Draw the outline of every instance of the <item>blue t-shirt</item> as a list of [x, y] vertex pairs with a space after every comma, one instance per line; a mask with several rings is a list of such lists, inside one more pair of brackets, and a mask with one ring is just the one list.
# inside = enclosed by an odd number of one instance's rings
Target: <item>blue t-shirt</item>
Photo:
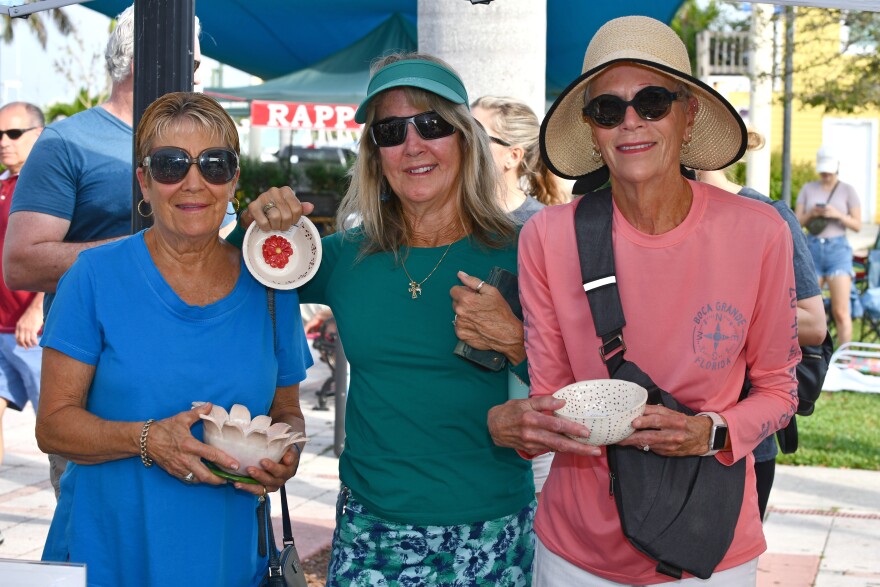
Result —
[[[99, 106], [74, 115], [46, 127], [36, 142], [20, 174], [10, 212], [25, 211], [39, 212], [68, 220], [70, 225], [63, 242], [89, 242], [131, 234], [133, 128]], [[55, 295], [47, 292], [44, 302], [44, 315], [48, 315]], [[231, 222], [235, 217], [230, 203], [228, 218]]]
[[[206, 306], [189, 306], [176, 295], [155, 266], [141, 234], [85, 251], [59, 281], [57, 300], [46, 324], [41, 344], [96, 368], [85, 408], [97, 417], [113, 421], [159, 420], [190, 409], [192, 401], [209, 401], [228, 409], [235, 403], [245, 404], [253, 416], [269, 412], [276, 386], [290, 386], [304, 380], [312, 359], [301, 326], [297, 294], [294, 290], [276, 292], [277, 352], [274, 348], [265, 287], [256, 282], [243, 264], [235, 288], [225, 298]], [[90, 586], [257, 585], [267, 566], [266, 559], [257, 557], [256, 497], [227, 485], [184, 484], [157, 466], [145, 468], [137, 456], [91, 465], [69, 464], [61, 482], [61, 493], [43, 553], [44, 560], [87, 563]], [[198, 422], [191, 430], [201, 439], [202, 425]]]

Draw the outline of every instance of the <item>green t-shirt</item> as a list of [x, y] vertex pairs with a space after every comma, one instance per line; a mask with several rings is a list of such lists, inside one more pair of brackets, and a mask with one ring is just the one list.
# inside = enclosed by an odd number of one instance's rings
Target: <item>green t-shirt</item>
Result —
[[[490, 520], [513, 513], [530, 504], [534, 493], [530, 464], [510, 449], [495, 446], [486, 427], [489, 409], [508, 400], [508, 372], [490, 372], [452, 353], [456, 344], [450, 288], [461, 283], [455, 274], [461, 270], [473, 276], [485, 277], [494, 265], [516, 272], [516, 248], [487, 249], [465, 238], [453, 244], [435, 272], [421, 285], [422, 295], [413, 300], [404, 268], [395, 265], [392, 253], [371, 254], [357, 262], [361, 237], [357, 231], [349, 231], [345, 240], [340, 232], [323, 238], [323, 257], [317, 276], [298, 290], [302, 303], [322, 303], [331, 306], [352, 371], [346, 410], [346, 442], [340, 461], [340, 479], [370, 511], [386, 519], [418, 525], [451, 525]], [[415, 281], [422, 281], [437, 264], [447, 247], [412, 249], [404, 264]]]

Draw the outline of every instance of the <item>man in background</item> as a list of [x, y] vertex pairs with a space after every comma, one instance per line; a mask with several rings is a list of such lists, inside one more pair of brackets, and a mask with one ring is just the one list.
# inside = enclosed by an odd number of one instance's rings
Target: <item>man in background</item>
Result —
[[[40, 333], [43, 322], [43, 293], [12, 291], [0, 282], [0, 465], [3, 461], [4, 449], [2, 419], [7, 406], [21, 412], [29, 400], [35, 410], [38, 406], [42, 351], [39, 345]], [[44, 126], [44, 116], [40, 109], [32, 104], [21, 102], [12, 102], [0, 108], [0, 163], [5, 168], [0, 175], [0, 256], [5, 238], [12, 197], [22, 168]], [[0, 544], [5, 540], [0, 532]]]

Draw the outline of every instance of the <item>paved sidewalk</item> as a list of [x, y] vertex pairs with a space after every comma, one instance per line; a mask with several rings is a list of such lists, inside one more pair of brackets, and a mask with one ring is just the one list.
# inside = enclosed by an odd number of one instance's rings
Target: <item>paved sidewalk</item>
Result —
[[[758, 587], [880, 587], [880, 472], [779, 466], [765, 527], [769, 550], [760, 558]], [[29, 407], [24, 413], [7, 411], [3, 422], [8, 452], [0, 471], [0, 527], [6, 539], [0, 547], [0, 558], [39, 560], [55, 504], [54, 495], [48, 480], [48, 464], [33, 439], [34, 413]], [[310, 441], [297, 476], [286, 485], [294, 532], [300, 554], [305, 558], [329, 545], [334, 521], [335, 498], [338, 488], [337, 459], [334, 452], [334, 405], [331, 398], [329, 411], [318, 411], [315, 392], [330, 374], [326, 365], [317, 361], [303, 387], [303, 404]], [[279, 496], [273, 493], [276, 535], [281, 540]]]

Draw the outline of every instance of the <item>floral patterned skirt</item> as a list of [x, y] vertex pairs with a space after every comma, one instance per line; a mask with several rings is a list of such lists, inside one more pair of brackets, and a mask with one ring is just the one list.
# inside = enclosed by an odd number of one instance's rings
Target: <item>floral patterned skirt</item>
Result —
[[480, 585], [523, 587], [530, 585], [534, 550], [533, 522], [536, 502], [509, 516], [479, 523], [447, 526], [417, 526], [388, 521], [371, 514], [351, 494], [347, 488], [342, 488], [337, 505], [337, 520], [326, 587], [357, 586], [372, 587], [441, 586], [460, 587]]

